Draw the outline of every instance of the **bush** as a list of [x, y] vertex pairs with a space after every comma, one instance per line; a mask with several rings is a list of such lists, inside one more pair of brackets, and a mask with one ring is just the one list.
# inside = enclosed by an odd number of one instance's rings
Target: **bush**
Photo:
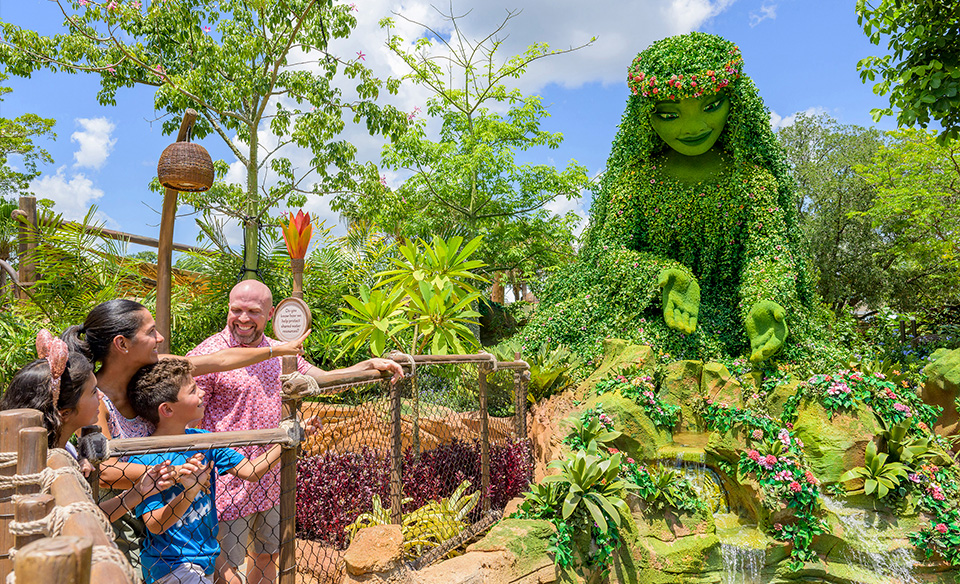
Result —
[[[346, 548], [349, 542], [347, 527], [362, 514], [371, 510], [373, 495], [379, 495], [382, 501], [389, 501], [390, 456], [365, 448], [357, 453], [329, 453], [298, 460], [297, 493], [297, 537], [316, 540], [340, 549]], [[480, 469], [480, 442], [455, 441], [421, 453], [418, 461], [409, 449], [404, 453], [403, 474], [403, 496], [411, 498], [402, 511], [409, 513], [432, 501], [448, 498], [462, 481], [467, 480], [478, 488], [481, 484]], [[520, 442], [490, 446], [491, 476], [489, 494], [492, 509], [502, 509], [510, 499], [520, 495], [528, 486], [531, 470], [527, 442]], [[481, 508], [479, 504], [472, 517], [476, 520]]]

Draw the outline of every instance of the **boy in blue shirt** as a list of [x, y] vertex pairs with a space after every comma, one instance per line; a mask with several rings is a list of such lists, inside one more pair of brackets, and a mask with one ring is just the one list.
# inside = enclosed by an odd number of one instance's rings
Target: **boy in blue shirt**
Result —
[[[280, 460], [281, 446], [275, 446], [252, 461], [228, 447], [199, 451], [150, 454], [130, 458], [130, 462], [149, 466], [166, 461], [181, 468], [178, 484], [143, 501], [134, 511], [134, 515], [142, 518], [148, 529], [141, 553], [142, 568], [146, 584], [211, 584], [215, 561], [221, 551], [216, 536], [218, 527], [214, 492], [216, 481], [211, 479], [211, 473], [229, 473], [247, 480], [256, 481]], [[166, 359], [140, 369], [129, 383], [129, 398], [135, 413], [157, 425], [153, 437], [203, 433], [207, 431], [188, 427], [200, 420], [204, 414], [203, 390], [199, 389], [191, 374], [192, 365], [184, 359]]]

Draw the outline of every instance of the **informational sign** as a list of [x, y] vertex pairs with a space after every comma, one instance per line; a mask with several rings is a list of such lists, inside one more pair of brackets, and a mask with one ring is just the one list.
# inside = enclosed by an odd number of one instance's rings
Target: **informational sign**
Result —
[[280, 301], [275, 310], [273, 320], [273, 331], [276, 338], [284, 342], [292, 341], [303, 335], [310, 327], [312, 320], [312, 316], [309, 308], [305, 302], [297, 298], [290, 297]]

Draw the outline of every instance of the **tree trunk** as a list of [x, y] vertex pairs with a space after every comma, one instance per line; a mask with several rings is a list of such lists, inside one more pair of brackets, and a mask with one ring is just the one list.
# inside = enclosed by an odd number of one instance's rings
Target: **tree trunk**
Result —
[[258, 136], [256, 127], [252, 127], [250, 133], [249, 163], [247, 167], [247, 205], [246, 216], [243, 226], [244, 239], [243, 256], [243, 271], [240, 279], [261, 279], [259, 272], [259, 210], [257, 189], [258, 185]]
[[503, 273], [501, 272], [495, 272], [491, 287], [491, 301], [497, 303], [503, 304], [505, 299], [504, 297], [505, 293], [503, 283], [502, 285]]

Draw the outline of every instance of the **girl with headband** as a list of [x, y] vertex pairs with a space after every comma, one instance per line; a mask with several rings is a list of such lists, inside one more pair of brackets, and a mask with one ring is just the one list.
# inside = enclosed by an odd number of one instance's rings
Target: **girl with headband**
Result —
[[[69, 351], [66, 344], [45, 329], [41, 329], [36, 340], [38, 359], [17, 371], [0, 401], [0, 410], [27, 408], [38, 410], [48, 431], [48, 448], [64, 449], [76, 459], [78, 454], [69, 440], [78, 429], [96, 422], [99, 401], [96, 395], [96, 381], [91, 363], [82, 354]], [[147, 497], [166, 489], [175, 483], [175, 469], [165, 462], [147, 469], [136, 483], [117, 496], [100, 503], [100, 507], [111, 521], [115, 521]]]

